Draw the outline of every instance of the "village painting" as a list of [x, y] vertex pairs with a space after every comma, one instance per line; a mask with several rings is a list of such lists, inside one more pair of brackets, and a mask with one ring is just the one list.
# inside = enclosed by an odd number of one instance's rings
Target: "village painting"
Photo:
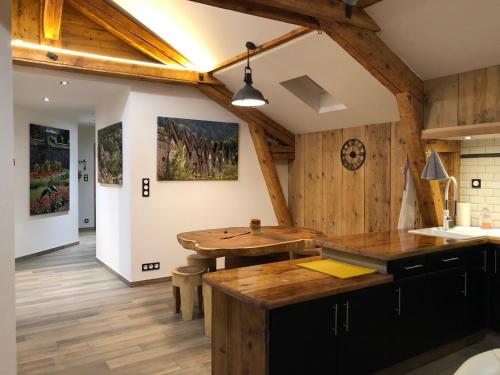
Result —
[[69, 210], [70, 199], [69, 190], [70, 141], [70, 134], [69, 130], [30, 124], [30, 215], [40, 215]]
[[120, 122], [115, 124], [98, 130], [98, 182], [104, 184], [122, 185], [123, 181], [123, 167], [122, 144], [122, 123]]
[[218, 122], [164, 117], [158, 117], [157, 126], [157, 179], [161, 181], [170, 180], [238, 180], [238, 146], [239, 124], [235, 123]]

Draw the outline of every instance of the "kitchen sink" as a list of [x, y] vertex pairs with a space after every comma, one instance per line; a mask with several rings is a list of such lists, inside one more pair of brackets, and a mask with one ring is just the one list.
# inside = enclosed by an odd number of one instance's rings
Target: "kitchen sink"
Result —
[[458, 226], [453, 228], [446, 230], [441, 227], [423, 228], [422, 229], [410, 230], [409, 233], [429, 236], [449, 238], [452, 239], [470, 239], [484, 237], [500, 237], [500, 229], [482, 229], [478, 227], [466, 227]]

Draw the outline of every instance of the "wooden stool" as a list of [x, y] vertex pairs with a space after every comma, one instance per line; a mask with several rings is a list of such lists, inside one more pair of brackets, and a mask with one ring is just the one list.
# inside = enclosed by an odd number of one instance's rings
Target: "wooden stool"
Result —
[[195, 288], [198, 294], [198, 300], [200, 311], [203, 312], [202, 278], [202, 274], [204, 273], [204, 268], [193, 266], [184, 266], [176, 268], [172, 272], [172, 281], [173, 293], [175, 301], [175, 310], [178, 314], [182, 309], [182, 320], [192, 320], [193, 315]]
[[187, 257], [187, 262], [189, 266], [195, 266], [200, 267], [206, 270], [206, 272], [215, 272], [216, 270], [216, 258], [212, 257], [210, 257], [195, 253], [196, 254], [192, 254]]

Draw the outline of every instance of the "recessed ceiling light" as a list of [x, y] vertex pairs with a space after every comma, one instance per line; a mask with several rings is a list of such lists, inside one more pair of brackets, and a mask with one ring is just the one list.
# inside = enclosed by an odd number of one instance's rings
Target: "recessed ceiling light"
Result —
[[60, 83], [62, 86], [66, 86], [70, 84], [69, 83], [68, 81], [63, 81], [65, 80], [61, 81]]
[[473, 138], [470, 136], [464, 136], [463, 139], [466, 140], [470, 140]]
[[48, 102], [51, 100], [47, 97], [43, 97], [42, 99], [44, 102]]

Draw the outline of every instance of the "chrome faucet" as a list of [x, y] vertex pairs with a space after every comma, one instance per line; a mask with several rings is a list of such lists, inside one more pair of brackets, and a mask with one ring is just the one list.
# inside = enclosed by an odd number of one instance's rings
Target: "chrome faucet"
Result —
[[[445, 190], [445, 198], [443, 216], [443, 230], [449, 230], [447, 229], [452, 228], [456, 225], [457, 209], [457, 182], [455, 177], [451, 176], [447, 179]], [[453, 212], [453, 217], [450, 217], [449, 202], [449, 191], [451, 182], [453, 182], [454, 203]]]

